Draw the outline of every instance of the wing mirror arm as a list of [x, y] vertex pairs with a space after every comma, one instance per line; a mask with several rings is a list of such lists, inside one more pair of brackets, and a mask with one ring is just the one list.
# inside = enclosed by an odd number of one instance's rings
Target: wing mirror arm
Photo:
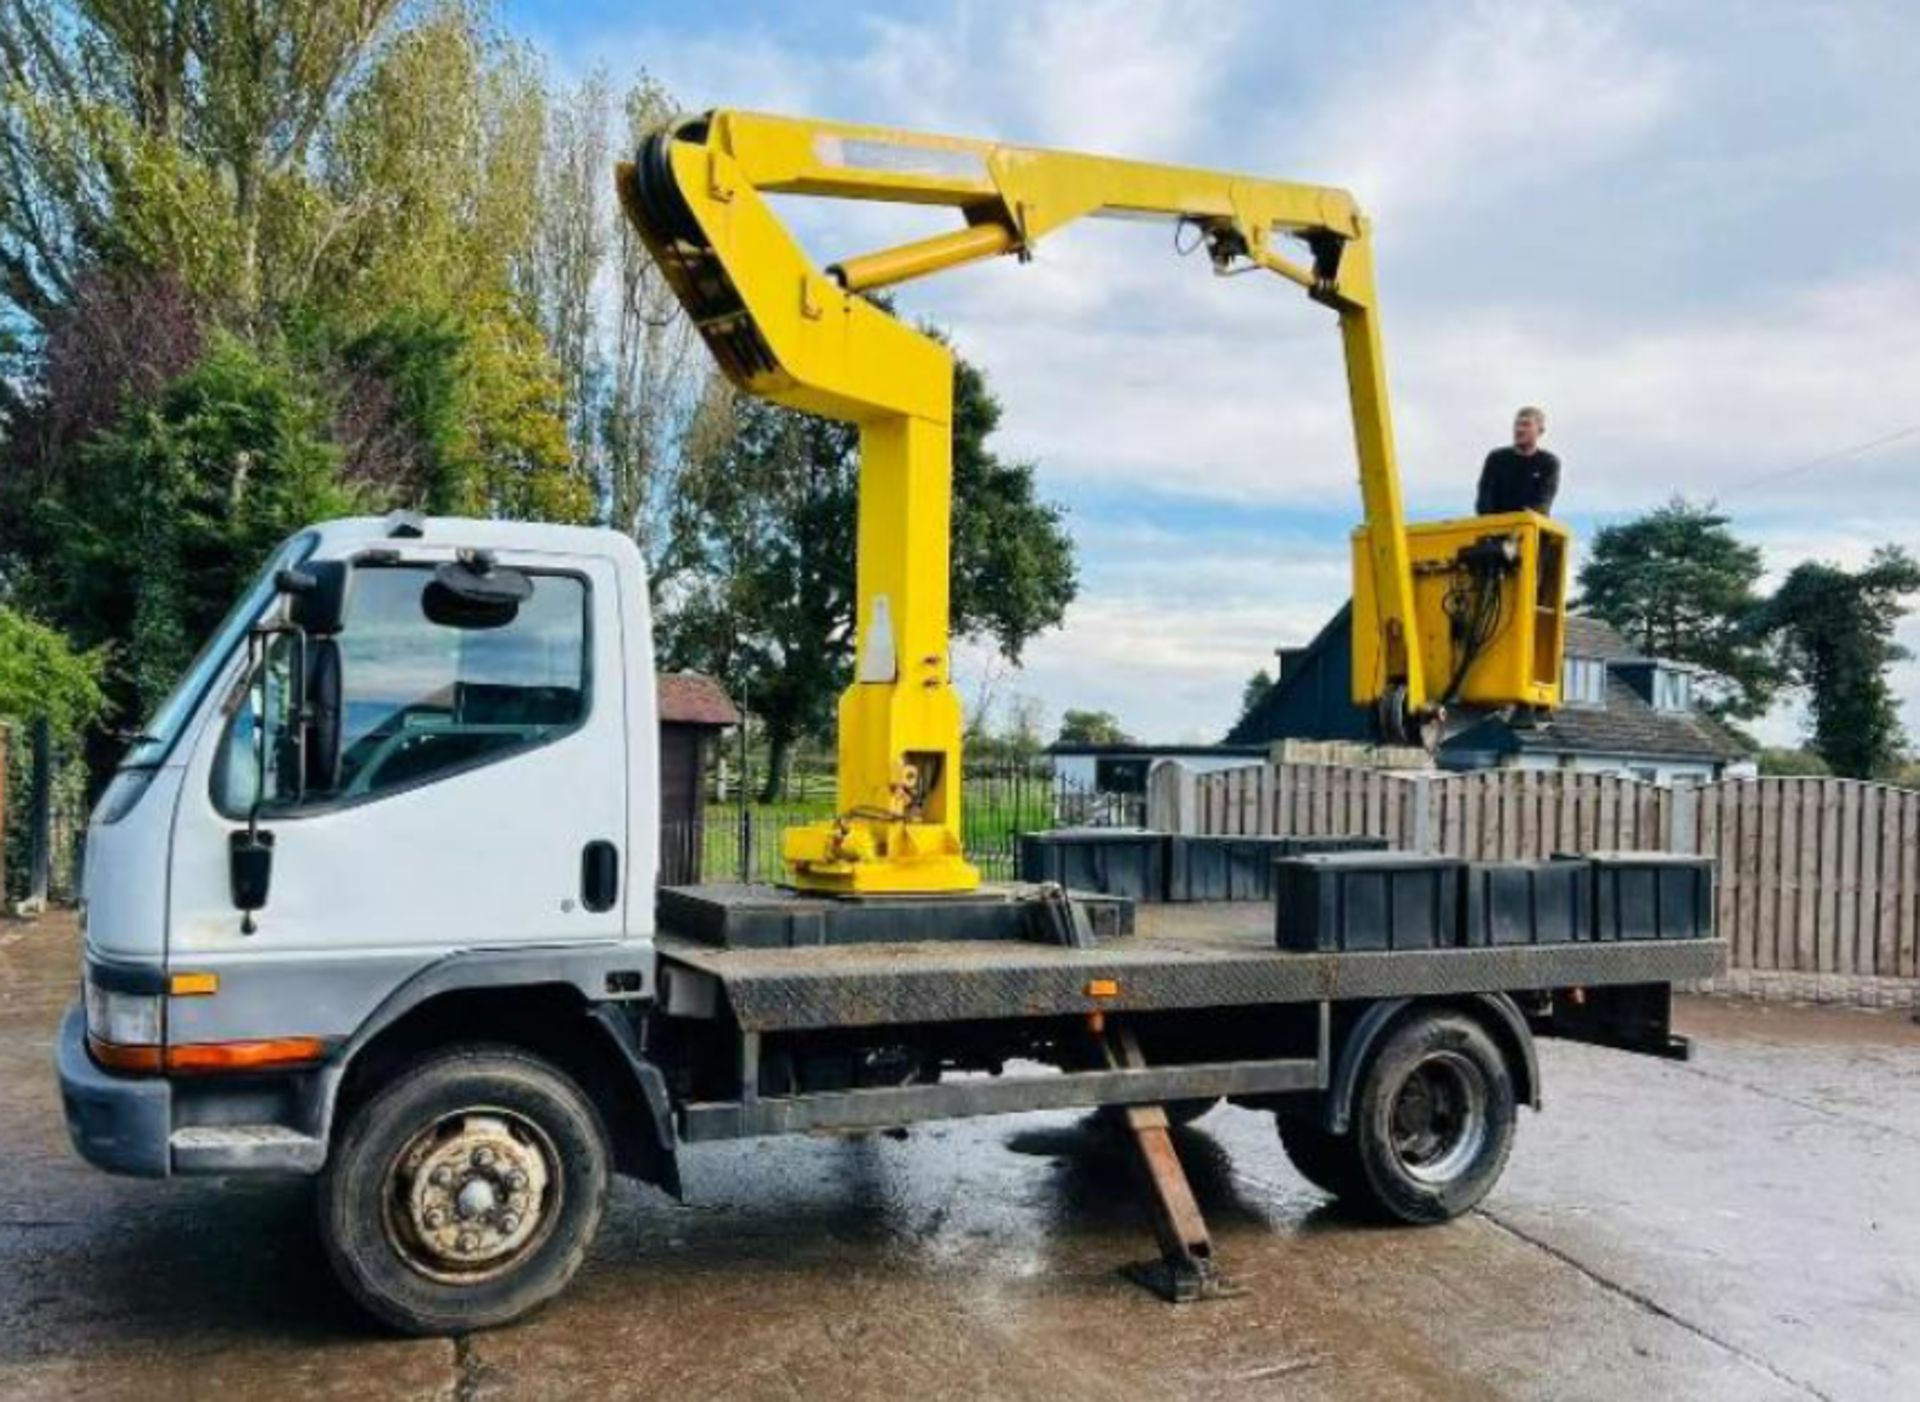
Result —
[[[261, 704], [253, 735], [254, 785], [245, 828], [229, 835], [230, 892], [234, 906], [242, 912], [241, 934], [252, 936], [258, 929], [255, 913], [265, 906], [271, 883], [273, 834], [261, 830], [259, 824], [267, 787], [269, 730], [265, 704]], [[248, 634], [248, 674], [260, 688], [264, 699], [267, 685], [265, 673], [266, 644], [280, 629], [255, 627]]]

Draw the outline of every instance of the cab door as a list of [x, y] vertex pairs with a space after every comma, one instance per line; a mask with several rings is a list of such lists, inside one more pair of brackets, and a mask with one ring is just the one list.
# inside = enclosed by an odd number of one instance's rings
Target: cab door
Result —
[[[409, 557], [355, 565], [337, 643], [341, 737], [337, 774], [314, 775], [297, 742], [288, 650], [304, 647], [310, 673], [318, 644], [285, 634], [272, 639], [229, 699], [230, 714], [205, 734], [186, 780], [176, 821], [169, 957], [213, 966], [217, 956], [277, 969], [273, 983], [354, 1004], [359, 998], [320, 972], [345, 968], [372, 987], [387, 984], [401, 965], [423, 964], [454, 950], [618, 940], [626, 933], [628, 829], [626, 686], [615, 567], [606, 560], [500, 554], [497, 565], [524, 574], [531, 591], [505, 618], [436, 606], [436, 570], [453, 552], [423, 550]], [[245, 933], [229, 887], [228, 843], [243, 829], [256, 794], [262, 795], [258, 824], [274, 844], [270, 890], [253, 933]], [[348, 1018], [346, 1006], [319, 1021]]]

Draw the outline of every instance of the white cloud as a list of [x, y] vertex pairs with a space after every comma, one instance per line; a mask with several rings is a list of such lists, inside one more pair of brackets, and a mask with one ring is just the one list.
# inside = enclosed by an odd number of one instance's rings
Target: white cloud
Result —
[[1013, 7], [1015, 18], [1003, 37], [1002, 91], [1028, 106], [1036, 141], [1055, 146], [1147, 159], [1175, 159], [1187, 154], [1219, 97], [1219, 76], [1244, 28], [1245, 6], [1237, 3], [1197, 5], [1176, 0], [1078, 0]]
[[[999, 691], [1038, 694], [1055, 717], [1066, 706], [1110, 710], [1138, 737], [1164, 743], [1217, 741], [1235, 719], [1241, 686], [1255, 670], [1274, 666], [1274, 648], [1310, 641], [1349, 592], [1346, 541], [1271, 537], [1243, 532], [1212, 532], [1199, 550], [1190, 535], [1144, 523], [1088, 532], [1082, 550], [1102, 564], [1097, 577], [1070, 610], [1064, 627], [1029, 644], [1019, 676], [999, 679]], [[964, 685], [987, 671], [977, 649], [962, 649], [955, 664]]]
[[1465, 203], [1480, 207], [1488, 196], [1562, 181], [1582, 166], [1628, 150], [1671, 114], [1682, 92], [1684, 72], [1678, 61], [1638, 40], [1617, 17], [1587, 6], [1529, 0], [1479, 0], [1417, 12], [1377, 57], [1350, 66], [1350, 77], [1325, 98], [1294, 149], [1330, 178], [1358, 192], [1364, 206], [1391, 225], [1442, 218]]
[[[1764, 43], [1674, 11], [1550, 0], [1404, 5], [1380, 14], [1111, 0], [1040, 0], [1019, 6], [962, 1], [845, 21], [833, 46], [799, 52], [755, 29], [629, 31], [593, 55], [650, 67], [690, 105], [728, 103], [1323, 179], [1352, 188], [1378, 220], [1389, 369], [1408, 500], [1429, 515], [1464, 505], [1479, 460], [1519, 401], [1544, 401], [1568, 469], [1564, 504], [1577, 515], [1635, 513], [1676, 491], [1721, 499], [1782, 563], [1809, 553], [1851, 561], [1885, 538], [1920, 543], [1920, 439], [1754, 486], [1753, 480], [1920, 419], [1920, 240], [1889, 258], [1883, 218], [1878, 262], [1860, 256], [1844, 191], [1897, 188], [1910, 132], [1821, 110], [1822, 81], [1836, 98], [1899, 90], [1913, 31], [1893, 7], [1852, 4], [1772, 14]], [[996, 264], [907, 290], [902, 306], [947, 323], [1005, 401], [1004, 449], [1040, 460], [1046, 490], [1067, 500], [1095, 484], [1162, 494], [1357, 513], [1351, 437], [1333, 319], [1278, 280], [1213, 281], [1201, 260], [1175, 264], [1158, 229], [1084, 225], [1047, 240], [1031, 265]], [[1217, 734], [1230, 720], [1240, 683], [1283, 640], [1309, 634], [1345, 593], [1345, 544], [1228, 540], [1202, 530], [1126, 541], [1107, 529], [1081, 539], [1090, 584], [1064, 630], [1035, 642], [1019, 689], [1039, 692], [1052, 706], [1099, 704], [1155, 739]], [[1800, 267], [1758, 257], [1775, 219], [1803, 218], [1808, 201], [1833, 201], [1832, 238]], [[1790, 63], [1796, 114], [1778, 139], [1748, 137], [1754, 109], [1728, 97], [1772, 88]], [[808, 242], [834, 255], [886, 238], [889, 215], [858, 210], [836, 230], [809, 213]], [[1662, 257], [1657, 292], [1612, 256], [1625, 236]], [[1920, 666], [1897, 675], [1920, 731]], [[1501, 262], [1530, 259], [1526, 295], [1511, 292]]]

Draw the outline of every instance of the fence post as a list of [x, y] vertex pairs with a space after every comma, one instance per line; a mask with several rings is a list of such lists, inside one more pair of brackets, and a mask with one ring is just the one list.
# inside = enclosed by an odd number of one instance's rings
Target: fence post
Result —
[[1696, 848], [1698, 786], [1691, 784], [1675, 784], [1669, 790], [1669, 813], [1668, 830], [1665, 836], [1666, 851], [1693, 854]]
[[742, 884], [750, 884], [752, 880], [751, 848], [752, 844], [752, 798], [749, 768], [747, 694], [743, 688], [740, 710], [739, 737], [740, 772], [738, 786], [737, 803], [739, 815], [739, 879]]
[[1413, 804], [1412, 845], [1415, 852], [1428, 854], [1431, 850], [1431, 775], [1420, 773], [1413, 776]]
[[1149, 773], [1147, 801], [1146, 825], [1150, 830], [1181, 834], [1197, 832], [1197, 774], [1176, 760], [1164, 759], [1156, 762]]
[[53, 758], [50, 721], [45, 717], [34, 720], [32, 731], [29, 832], [30, 843], [28, 887], [23, 910], [35, 913], [45, 910], [51, 886]]

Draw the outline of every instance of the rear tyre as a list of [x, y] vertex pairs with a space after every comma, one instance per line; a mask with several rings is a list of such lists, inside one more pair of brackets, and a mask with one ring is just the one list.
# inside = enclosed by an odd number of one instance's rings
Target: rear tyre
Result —
[[452, 1050], [413, 1068], [355, 1110], [336, 1142], [320, 1185], [320, 1229], [328, 1257], [345, 1287], [363, 1307], [400, 1331], [423, 1335], [455, 1334], [505, 1324], [537, 1308], [566, 1287], [597, 1235], [607, 1196], [609, 1154], [604, 1131], [591, 1102], [571, 1079], [541, 1059], [508, 1048], [474, 1047]]
[[1418, 1226], [1451, 1220], [1474, 1207], [1497, 1182], [1510, 1153], [1517, 1115], [1514, 1085], [1504, 1056], [1481, 1023], [1456, 1011], [1418, 1012], [1392, 1027], [1367, 1066], [1356, 1096], [1349, 1137], [1354, 1171], [1344, 1199], [1372, 1216]]
[[1329, 1131], [1315, 1118], [1292, 1114], [1281, 1114], [1276, 1117], [1277, 1130], [1283, 1147], [1294, 1168], [1315, 1187], [1337, 1199], [1347, 1201], [1364, 1194], [1358, 1185], [1359, 1171], [1352, 1138]]

